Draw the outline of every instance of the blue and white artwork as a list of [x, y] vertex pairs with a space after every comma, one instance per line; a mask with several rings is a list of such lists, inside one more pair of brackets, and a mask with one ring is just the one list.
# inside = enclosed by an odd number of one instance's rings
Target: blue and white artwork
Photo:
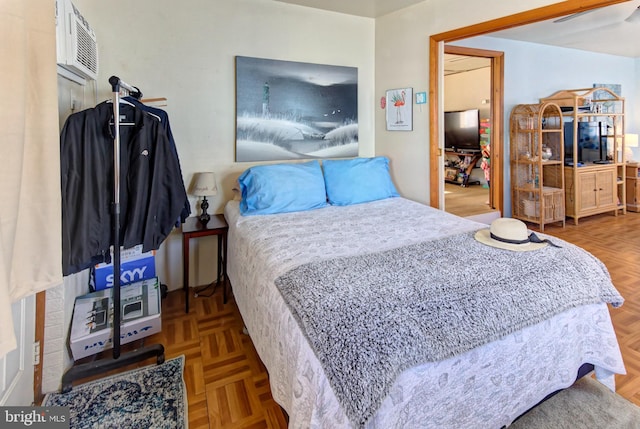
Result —
[[[609, 101], [604, 101], [601, 105], [602, 109], [602, 113], [616, 113], [616, 104], [618, 105], [619, 113], [622, 109], [622, 105], [615, 102], [615, 98], [611, 94], [606, 91], [602, 90], [596, 90], [593, 94], [593, 98], [597, 100], [611, 100]], [[605, 88], [609, 90], [618, 97], [622, 96], [621, 84], [608, 84], [594, 83], [592, 88]], [[605, 119], [612, 125], [612, 118], [610, 117]]]
[[353, 67], [325, 65], [237, 56], [236, 61], [236, 161], [245, 162], [319, 158], [358, 157], [358, 137], [357, 68]]

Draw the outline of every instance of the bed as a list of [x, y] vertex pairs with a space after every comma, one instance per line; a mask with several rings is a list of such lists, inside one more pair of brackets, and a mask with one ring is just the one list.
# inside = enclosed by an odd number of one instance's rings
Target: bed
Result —
[[[229, 225], [228, 242], [228, 274], [235, 299], [255, 348], [268, 371], [273, 397], [288, 414], [290, 428], [424, 428], [500, 428], [509, 424], [552, 392], [570, 386], [575, 380], [578, 368], [585, 363], [594, 364], [597, 379], [614, 389], [614, 374], [626, 372], [611, 321], [607, 302], [622, 304], [602, 264], [586, 252], [566, 242], [553, 238], [566, 252], [593, 260], [593, 270], [603, 270], [602, 287], [611, 289], [607, 298], [572, 305], [533, 324], [511, 326], [507, 333], [470, 346], [434, 353], [441, 358], [388, 369], [386, 356], [375, 357], [386, 368], [373, 370], [363, 361], [371, 360], [370, 334], [382, 313], [394, 312], [394, 292], [405, 279], [395, 280], [395, 274], [410, 271], [397, 266], [408, 258], [404, 252], [391, 269], [381, 270], [379, 261], [406, 249], [437, 249], [424, 263], [451, 269], [451, 280], [463, 290], [491, 271], [492, 262], [474, 257], [474, 232], [488, 227], [400, 197], [392, 191], [384, 198], [351, 204], [322, 204], [309, 210], [243, 215], [243, 201], [228, 201], [224, 213]], [[300, 278], [300, 267], [326, 268], [323, 264], [335, 264], [327, 271], [344, 273], [351, 285], [350, 268], [354, 262], [366, 266], [374, 266], [374, 273], [396, 273], [387, 278], [369, 280], [380, 290], [389, 309], [351, 314], [349, 299], [358, 300], [362, 292], [343, 285], [344, 293], [328, 293], [318, 286], [323, 281], [313, 277], [308, 292], [317, 298], [311, 300], [303, 294], [295, 298], [281, 285], [293, 272]], [[405, 330], [416, 331], [415, 326], [421, 326], [412, 312], [404, 325], [388, 335], [377, 335], [386, 345], [385, 353], [400, 350], [399, 355], [408, 355], [407, 350], [420, 347], [408, 346]], [[549, 247], [526, 255], [537, 278], [552, 278], [557, 269], [548, 253], [554, 251]], [[307, 309], [293, 306], [296, 299], [303, 303], [321, 302], [329, 315], [319, 323], [305, 317]], [[330, 343], [339, 345], [323, 351], [314, 322], [319, 331], [343, 329]], [[362, 362], [350, 355], [364, 349]], [[526, 288], [521, 278], [511, 288]], [[507, 266], [498, 266], [503, 278], [509, 270]], [[342, 321], [342, 312], [350, 314], [350, 320]], [[504, 251], [483, 246], [496, 254]], [[349, 348], [347, 358], [339, 354]]]

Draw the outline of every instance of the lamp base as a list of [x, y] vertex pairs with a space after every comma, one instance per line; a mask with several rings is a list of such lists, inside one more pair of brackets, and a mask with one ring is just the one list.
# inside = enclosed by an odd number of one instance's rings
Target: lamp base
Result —
[[203, 214], [198, 217], [199, 221], [203, 226], [207, 224], [208, 223], [210, 219], [210, 215], [208, 214]]
[[204, 226], [208, 223], [210, 219], [210, 215], [207, 213], [207, 209], [209, 206], [208, 202], [205, 195], [201, 204], [202, 213], [201, 214], [198, 218], [201, 224]]

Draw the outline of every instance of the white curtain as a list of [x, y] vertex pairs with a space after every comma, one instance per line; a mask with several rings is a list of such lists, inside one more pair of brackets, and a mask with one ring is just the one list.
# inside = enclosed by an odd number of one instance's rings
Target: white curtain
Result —
[[55, 30], [55, 2], [51, 0], [0, 0], [0, 254], [0, 358], [16, 347], [11, 315], [11, 303], [30, 295], [61, 283], [61, 216], [60, 171]]

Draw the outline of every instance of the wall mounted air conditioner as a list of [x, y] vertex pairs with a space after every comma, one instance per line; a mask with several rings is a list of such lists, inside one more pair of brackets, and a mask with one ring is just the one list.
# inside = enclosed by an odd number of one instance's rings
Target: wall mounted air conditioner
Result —
[[57, 43], [57, 62], [59, 66], [79, 77], [94, 80], [97, 78], [98, 68], [98, 48], [95, 34], [86, 20], [72, 3], [71, 0], [56, 0], [56, 21]]

